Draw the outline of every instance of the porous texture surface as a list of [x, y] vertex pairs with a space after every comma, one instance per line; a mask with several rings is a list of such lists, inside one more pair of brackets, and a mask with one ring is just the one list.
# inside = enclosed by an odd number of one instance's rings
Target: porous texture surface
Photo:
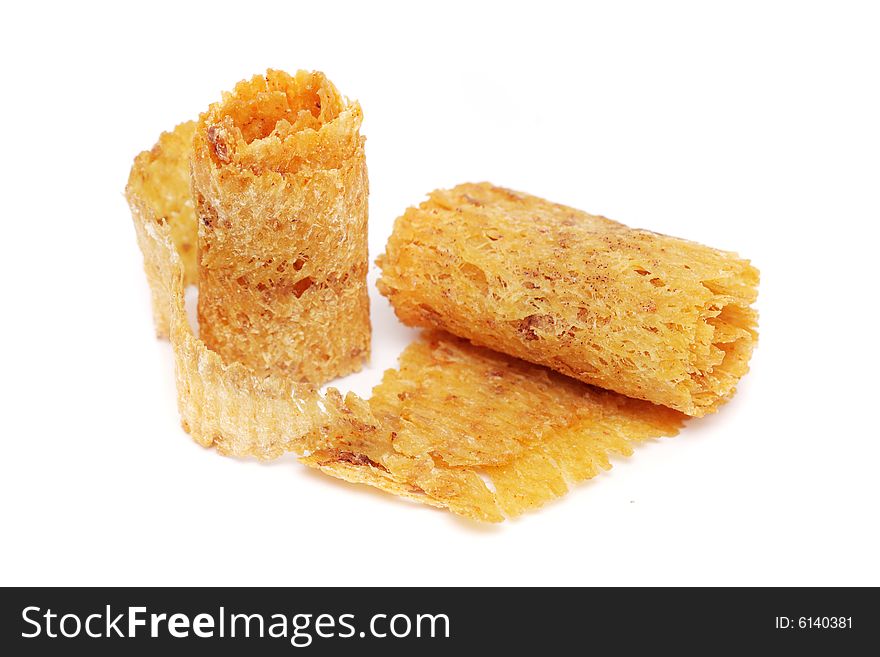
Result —
[[144, 264], [151, 292], [155, 327], [158, 337], [168, 338], [170, 334], [170, 303], [167, 286], [160, 269], [166, 264], [162, 255], [151, 248], [143, 233], [148, 224], [155, 229], [165, 226], [162, 230], [171, 240], [183, 268], [185, 285], [196, 284], [198, 279], [197, 248], [197, 222], [190, 182], [190, 163], [193, 137], [196, 125], [194, 121], [179, 124], [174, 130], [162, 134], [153, 149], [138, 154], [131, 169], [126, 189], [126, 195], [135, 217], [138, 241], [145, 259]]
[[174, 208], [190, 208], [189, 163], [193, 123], [185, 123], [161, 137], [156, 146], [136, 158], [126, 191], [152, 297], [157, 334], [170, 338], [174, 354], [179, 408], [183, 428], [200, 444], [230, 456], [252, 456], [262, 459], [274, 458], [287, 451], [303, 452], [323, 445], [320, 427], [330, 424], [339, 406], [327, 406], [315, 388], [276, 375], [258, 376], [241, 363], [225, 363], [194, 334], [189, 324], [184, 303], [187, 258], [193, 258], [193, 250], [184, 248], [195, 236], [195, 226], [191, 211], [172, 212]]
[[449, 510], [470, 519], [495, 522], [534, 509], [564, 494], [574, 485], [609, 468], [612, 455], [629, 455], [638, 441], [677, 434], [685, 416], [673, 410], [587, 385], [544, 367], [477, 346], [443, 332], [430, 332], [403, 352], [398, 370], [388, 370], [369, 401], [331, 389], [323, 396], [314, 385], [297, 383], [292, 376], [258, 373], [240, 362], [225, 362], [191, 330], [184, 306], [184, 288], [189, 279], [187, 263], [195, 264], [192, 246], [196, 231], [189, 178], [193, 124], [189, 122], [162, 136], [156, 147], [137, 156], [126, 190], [152, 296], [157, 333], [169, 337], [173, 348], [181, 423], [198, 443], [226, 455], [274, 458], [288, 451], [304, 454], [303, 462], [337, 478], [374, 486], [406, 499]]
[[276, 374], [258, 375], [241, 363], [226, 363], [191, 330], [184, 307], [185, 259], [192, 254], [175, 235], [193, 235], [192, 216], [166, 208], [187, 208], [191, 190], [185, 183], [191, 151], [184, 146], [193, 124], [183, 124], [136, 159], [126, 191], [152, 294], [158, 333], [171, 337], [182, 425], [198, 443], [227, 455], [270, 459], [289, 451], [305, 454], [305, 463], [344, 480], [372, 485], [406, 499], [446, 509], [478, 521], [498, 521], [539, 506], [565, 493], [570, 486], [610, 467], [609, 455], [630, 453], [636, 441], [676, 433], [684, 417], [675, 411], [594, 388], [541, 367], [476, 346], [446, 334], [434, 333], [406, 348], [398, 370], [388, 370], [369, 402], [349, 393], [344, 399], [333, 387], [323, 396], [313, 387]]
[[360, 369], [370, 353], [370, 325], [366, 277], [368, 266], [367, 239], [368, 183], [359, 105], [344, 98], [322, 73], [299, 72], [294, 76], [274, 70], [240, 83], [199, 118], [193, 141], [192, 182], [198, 217], [199, 336], [227, 363], [240, 362], [256, 373], [280, 375], [316, 384]]
[[334, 418], [311, 443], [323, 442], [329, 446], [312, 452], [302, 461], [327, 473], [355, 483], [365, 483], [415, 501], [446, 508], [470, 519], [494, 522], [526, 512], [566, 493], [571, 486], [610, 468], [609, 455], [630, 455], [635, 442], [676, 434], [685, 417], [676, 411], [589, 386], [543, 367], [472, 345], [466, 340], [435, 332], [410, 345], [401, 356], [399, 370], [388, 370], [367, 403], [351, 394], [345, 398], [328, 394]]
[[378, 285], [404, 324], [442, 329], [478, 344], [548, 367], [587, 383], [673, 408], [695, 417], [710, 413], [733, 394], [740, 378], [745, 374], [756, 339], [757, 312], [751, 307], [757, 297], [758, 271], [735, 254], [643, 230], [632, 229], [614, 221], [483, 182], [434, 191], [420, 206], [409, 208], [396, 222], [384, 255], [377, 261], [383, 272]]

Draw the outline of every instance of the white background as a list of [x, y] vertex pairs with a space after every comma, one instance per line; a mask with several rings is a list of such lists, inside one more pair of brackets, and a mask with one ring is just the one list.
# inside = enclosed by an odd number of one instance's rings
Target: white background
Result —
[[[2, 154], [2, 415], [0, 584], [312, 584], [880, 584], [878, 525], [878, 222], [880, 218], [880, 19], [870, 3], [610, 3], [583, 9], [581, 4], [445, 2], [423, 9], [421, 3], [203, 3], [16, 4], [5, 8], [2, 28]], [[290, 457], [270, 463], [229, 459], [197, 446], [178, 426], [170, 346], [154, 339], [146, 284], [123, 190], [132, 158], [177, 123], [194, 117], [236, 81], [268, 68], [324, 70], [343, 92], [363, 103], [370, 175], [371, 259], [381, 253], [394, 218], [433, 188], [486, 179], [639, 226], [739, 252], [761, 268], [759, 347], [736, 398], [713, 417], [690, 423], [679, 437], [655, 442], [545, 509], [499, 526], [481, 526], [310, 472]], [[366, 395], [412, 337], [373, 288], [374, 359], [368, 370], [337, 385]]]

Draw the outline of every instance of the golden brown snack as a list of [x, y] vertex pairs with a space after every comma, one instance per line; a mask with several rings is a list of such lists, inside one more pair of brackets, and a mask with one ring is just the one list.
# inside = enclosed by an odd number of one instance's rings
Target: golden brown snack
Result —
[[391, 301], [400, 320], [409, 325], [439, 328], [485, 346], [548, 367], [588, 383], [699, 416], [712, 412], [734, 393], [737, 382], [745, 374], [756, 339], [757, 312], [750, 307], [757, 297], [758, 271], [738, 256], [673, 237], [639, 230], [542, 199], [483, 183], [432, 192], [428, 200], [397, 219], [384, 255], [377, 260], [383, 274], [377, 286]]
[[138, 155], [131, 170], [125, 193], [136, 217], [137, 238], [145, 259], [145, 269], [151, 292], [155, 326], [158, 336], [166, 338], [170, 336], [170, 297], [165, 272], [159, 272], [165, 264], [161, 253], [156, 253], [150, 246], [144, 233], [146, 225], [165, 226], [184, 269], [184, 285], [195, 284], [198, 278], [197, 255], [197, 223], [191, 191], [190, 174], [190, 162], [196, 121], [179, 124], [173, 131], [163, 133], [153, 148]]
[[[408, 348], [401, 359], [401, 371], [389, 370], [369, 403], [350, 393], [345, 399], [333, 388], [323, 397], [313, 388], [278, 376], [256, 377], [241, 363], [225, 364], [193, 334], [185, 314], [183, 258], [188, 255], [171, 236], [186, 233], [187, 214], [165, 212], [165, 207], [187, 207], [190, 190], [174, 178], [185, 175], [189, 151], [181, 146], [191, 123], [161, 137], [158, 145], [137, 158], [126, 190], [154, 301], [157, 323], [171, 339], [175, 359], [179, 408], [184, 428], [203, 446], [215, 446], [221, 454], [273, 458], [286, 451], [309, 452], [305, 462], [339, 478], [373, 485], [400, 496], [485, 521], [496, 521], [540, 505], [566, 491], [569, 484], [588, 478], [609, 467], [609, 453], [629, 454], [632, 441], [676, 433], [683, 417], [673, 411], [589, 387], [537, 366], [472, 346], [451, 336], [435, 335]], [[483, 480], [484, 475], [493, 481], [494, 491]]]
[[367, 403], [350, 394], [344, 401], [336, 394], [327, 396], [337, 419], [322, 428], [321, 437], [311, 441], [330, 445], [302, 459], [306, 464], [348, 481], [367, 484], [427, 504], [444, 507], [460, 515], [483, 521], [499, 521], [539, 506], [567, 492], [570, 485], [590, 478], [610, 467], [610, 454], [630, 455], [634, 442], [676, 434], [685, 416], [673, 410], [592, 387], [538, 366], [476, 346], [446, 334], [434, 333], [408, 347], [400, 358], [400, 370], [388, 370]]
[[[435, 331], [404, 351], [399, 370], [389, 370], [368, 403], [351, 393], [344, 398], [332, 388], [323, 396], [312, 385], [296, 383], [291, 377], [253, 372], [246, 364], [224, 361], [195, 336], [188, 323], [184, 303], [184, 284], [195, 281], [195, 260], [192, 247], [196, 232], [191, 188], [187, 184], [194, 124], [189, 122], [162, 136], [155, 148], [137, 157], [126, 189], [151, 291], [158, 334], [170, 337], [175, 359], [179, 406], [183, 427], [203, 446], [215, 446], [222, 454], [272, 458], [286, 451], [309, 454], [302, 461], [341, 479], [372, 485], [408, 499], [443, 508], [472, 519], [496, 522], [522, 513], [566, 493], [569, 487], [610, 467], [610, 454], [630, 454], [636, 441], [676, 434], [685, 416], [673, 410], [595, 388], [536, 365], [472, 345], [465, 340]], [[472, 281], [475, 271], [463, 268]]]
[[183, 426], [200, 445], [216, 447], [222, 454], [273, 458], [286, 451], [303, 452], [323, 445], [320, 427], [333, 421], [333, 414], [343, 409], [340, 405], [326, 406], [321, 395], [312, 387], [274, 376], [255, 376], [241, 363], [226, 364], [192, 333], [185, 311], [184, 294], [188, 259], [194, 264], [193, 251], [195, 232], [190, 189], [188, 183], [193, 123], [184, 123], [170, 133], [163, 134], [156, 146], [136, 158], [126, 191], [151, 290], [157, 331], [161, 336], [170, 337], [175, 358], [179, 408]]
[[274, 70], [241, 83], [201, 115], [195, 132], [192, 181], [198, 214], [200, 337], [228, 363], [240, 362], [259, 374], [273, 373], [316, 384], [360, 369], [370, 351], [370, 328], [367, 286], [367, 204], [368, 184], [359, 105], [344, 98], [322, 73], [299, 72], [294, 76]]

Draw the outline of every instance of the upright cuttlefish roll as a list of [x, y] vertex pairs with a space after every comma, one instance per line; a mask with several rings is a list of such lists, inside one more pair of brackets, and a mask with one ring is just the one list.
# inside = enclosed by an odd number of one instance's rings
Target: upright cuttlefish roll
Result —
[[370, 326], [366, 277], [368, 266], [367, 227], [368, 184], [360, 104], [346, 100], [322, 73], [299, 72], [293, 76], [274, 70], [242, 82], [202, 114], [195, 131], [191, 181], [198, 215], [199, 337], [226, 362], [241, 362], [256, 372], [281, 374], [316, 384], [359, 369], [370, 354]]
[[484, 183], [431, 192], [428, 200], [397, 219], [384, 256], [378, 262], [383, 272], [378, 288], [391, 301], [399, 318], [408, 325], [438, 327], [479, 344], [553, 369], [585, 382], [701, 417], [712, 412], [734, 393], [737, 382], [745, 374], [756, 339], [757, 312], [751, 307], [757, 296], [758, 271], [739, 256], [680, 239], [629, 228], [611, 220]]

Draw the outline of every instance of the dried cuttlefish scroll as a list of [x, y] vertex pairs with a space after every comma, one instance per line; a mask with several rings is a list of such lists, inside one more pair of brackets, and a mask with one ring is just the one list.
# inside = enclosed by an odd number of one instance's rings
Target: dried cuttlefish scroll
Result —
[[408, 325], [438, 328], [499, 351], [546, 366], [587, 383], [667, 406], [696, 417], [710, 413], [733, 394], [738, 381], [745, 374], [756, 339], [757, 312], [751, 307], [757, 296], [758, 271], [739, 256], [673, 237], [629, 228], [611, 220], [482, 182], [433, 192], [419, 207], [409, 208], [396, 222], [384, 255], [377, 261], [383, 272], [377, 286], [391, 301], [399, 318]]
[[402, 357], [400, 370], [389, 370], [369, 403], [350, 393], [345, 399], [333, 388], [323, 397], [311, 387], [278, 376], [258, 377], [239, 363], [226, 364], [193, 334], [186, 317], [184, 295], [186, 264], [194, 262], [193, 244], [196, 228], [187, 178], [193, 123], [184, 124], [161, 136], [156, 146], [137, 157], [126, 190], [151, 292], [157, 333], [171, 339], [176, 366], [179, 408], [183, 426], [197, 442], [228, 455], [272, 458], [286, 451], [311, 454], [304, 461], [336, 477], [370, 484], [395, 494], [479, 520], [497, 521], [537, 506], [565, 492], [569, 484], [586, 479], [609, 467], [609, 454], [628, 454], [634, 441], [676, 433], [684, 416], [668, 409], [593, 388], [534, 365], [469, 345], [461, 340], [437, 334], [409, 347]]
[[[145, 270], [150, 288], [155, 328], [158, 337], [169, 339], [172, 309], [170, 272], [177, 267], [168, 260], [174, 256], [184, 269], [184, 285], [198, 284], [197, 249], [197, 223], [191, 190], [190, 171], [192, 144], [196, 123], [192, 121], [180, 124], [172, 131], [163, 133], [154, 147], [139, 154], [134, 161], [125, 191], [133, 216], [138, 242], [144, 257]], [[164, 245], [165, 238], [171, 239], [174, 253], [166, 256]], [[162, 246], [154, 244], [155, 239], [162, 242]], [[147, 233], [148, 227], [157, 234]]]
[[367, 210], [368, 182], [359, 103], [346, 100], [323, 74], [300, 71], [294, 75], [272, 70], [240, 83], [202, 114], [195, 129], [192, 180], [198, 218], [199, 335], [226, 363], [240, 362], [259, 374], [273, 373], [316, 384], [360, 369], [370, 353], [370, 329], [368, 291]]
[[608, 466], [609, 453], [629, 454], [633, 441], [676, 433], [683, 417], [674, 411], [592, 388], [541, 367], [478, 348], [451, 337], [436, 335], [405, 350], [399, 371], [390, 370], [368, 403], [350, 393], [345, 399], [333, 388], [323, 397], [314, 388], [277, 376], [257, 376], [241, 363], [226, 364], [192, 333], [185, 313], [184, 292], [187, 271], [193, 271], [196, 224], [187, 179], [194, 123], [187, 123], [162, 136], [155, 147], [137, 157], [126, 189], [152, 295], [157, 334], [171, 338], [176, 367], [179, 407], [184, 428], [203, 446], [215, 446], [222, 454], [271, 458], [287, 451], [310, 453], [305, 462], [334, 476], [375, 485], [389, 492], [479, 520], [495, 521], [515, 515], [564, 493], [570, 483], [589, 478]]
[[175, 359], [179, 409], [183, 427], [203, 446], [215, 446], [222, 454], [272, 459], [286, 451], [303, 452], [323, 445], [320, 427], [333, 422], [336, 413], [346, 410], [343, 405], [324, 405], [324, 399], [312, 386], [300, 384], [279, 376], [257, 376], [240, 363], [226, 364], [193, 333], [187, 319], [184, 301], [185, 283], [194, 281], [196, 226], [189, 183], [189, 165], [195, 123], [183, 123], [172, 132], [163, 134], [153, 149], [142, 153], [135, 159], [126, 190], [151, 292], [157, 335], [170, 338]]
[[630, 455], [633, 444], [650, 438], [675, 435], [686, 417], [673, 410], [589, 386], [537, 365], [485, 349], [449, 335], [435, 332], [408, 347], [401, 356], [399, 370], [388, 370], [368, 402], [350, 396], [327, 395], [337, 412], [334, 421], [322, 427], [321, 439], [330, 445], [301, 459], [307, 464], [346, 481], [368, 484], [409, 499], [449, 509], [457, 514], [481, 521], [499, 521], [539, 506], [566, 493], [570, 485], [592, 477], [610, 467], [609, 455]]

